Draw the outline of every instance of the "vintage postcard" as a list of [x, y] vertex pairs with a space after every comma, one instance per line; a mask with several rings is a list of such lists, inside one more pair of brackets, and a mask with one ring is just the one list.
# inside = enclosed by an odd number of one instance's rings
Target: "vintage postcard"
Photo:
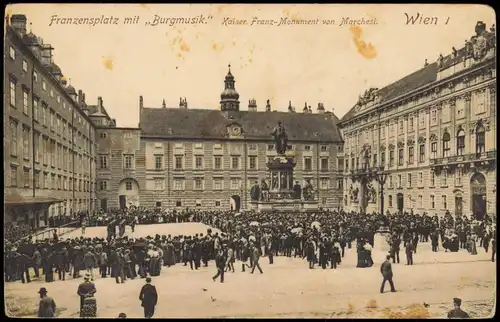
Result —
[[486, 5], [382, 4], [13, 4], [6, 6], [4, 36], [4, 197], [5, 307], [8, 317], [109, 318], [482, 318], [494, 316], [496, 298], [496, 119], [496, 11]]

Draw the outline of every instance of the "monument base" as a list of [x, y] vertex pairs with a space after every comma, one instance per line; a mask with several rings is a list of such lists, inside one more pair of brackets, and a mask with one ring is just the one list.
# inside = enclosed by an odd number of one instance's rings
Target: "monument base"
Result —
[[255, 201], [251, 203], [252, 210], [259, 212], [314, 212], [318, 211], [319, 207], [318, 201], [311, 201], [295, 200], [292, 199], [288, 200], [275, 200], [266, 202], [264, 201]]

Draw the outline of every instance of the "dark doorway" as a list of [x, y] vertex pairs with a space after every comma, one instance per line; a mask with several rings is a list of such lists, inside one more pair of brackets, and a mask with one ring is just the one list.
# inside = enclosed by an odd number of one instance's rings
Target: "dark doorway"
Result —
[[483, 174], [477, 173], [472, 176], [471, 181], [471, 187], [472, 203], [471, 201], [472, 206], [472, 210], [474, 217], [478, 220], [482, 220], [486, 213], [486, 206], [487, 202], [486, 195], [486, 180]]
[[456, 196], [455, 199], [455, 215], [458, 216], [462, 216], [463, 214], [463, 200], [461, 196]]
[[106, 212], [107, 210], [107, 199], [101, 199], [100, 202], [100, 208], [104, 211]]
[[126, 196], [124, 195], [120, 195], [119, 198], [119, 205], [120, 209], [126, 209]]
[[403, 212], [404, 204], [404, 197], [402, 193], [398, 193], [397, 196], [397, 207], [398, 211], [402, 213]]
[[232, 211], [239, 212], [240, 210], [241, 204], [241, 200], [240, 196], [236, 195], [232, 195], [234, 196], [231, 196], [231, 203], [230, 201], [231, 209]]

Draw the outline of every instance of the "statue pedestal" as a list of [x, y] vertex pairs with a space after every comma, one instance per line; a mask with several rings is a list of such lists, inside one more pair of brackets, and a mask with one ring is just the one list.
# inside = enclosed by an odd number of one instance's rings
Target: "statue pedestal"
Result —
[[251, 204], [251, 209], [260, 212], [313, 212], [318, 210], [318, 201], [314, 200], [309, 201], [298, 198], [294, 194], [293, 188], [294, 184], [293, 174], [293, 170], [296, 164], [292, 155], [278, 155], [267, 163], [270, 182], [270, 187], [267, 200], [253, 201]]

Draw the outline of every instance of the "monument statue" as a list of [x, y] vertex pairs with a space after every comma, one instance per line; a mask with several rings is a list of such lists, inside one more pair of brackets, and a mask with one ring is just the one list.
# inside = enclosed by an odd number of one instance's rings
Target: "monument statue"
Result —
[[273, 174], [272, 172], [271, 181], [271, 189], [278, 189], [279, 185], [278, 184], [278, 173], [274, 172]]
[[280, 155], [284, 155], [286, 151], [288, 138], [287, 139], [287, 134], [285, 129], [281, 122], [282, 121], [278, 121], [278, 125], [276, 126], [271, 134], [274, 138], [275, 142], [275, 146], [276, 152]]
[[314, 199], [314, 189], [310, 181], [310, 179], [306, 179], [306, 183], [303, 189], [303, 194], [304, 200], [309, 201], [313, 201]]
[[260, 188], [257, 181], [256, 180], [250, 191], [251, 200], [256, 201], [258, 201], [260, 196]]
[[269, 188], [267, 183], [264, 178], [263, 180], [262, 178], [261, 182], [260, 191], [260, 195], [261, 201], [268, 201], [269, 199]]

